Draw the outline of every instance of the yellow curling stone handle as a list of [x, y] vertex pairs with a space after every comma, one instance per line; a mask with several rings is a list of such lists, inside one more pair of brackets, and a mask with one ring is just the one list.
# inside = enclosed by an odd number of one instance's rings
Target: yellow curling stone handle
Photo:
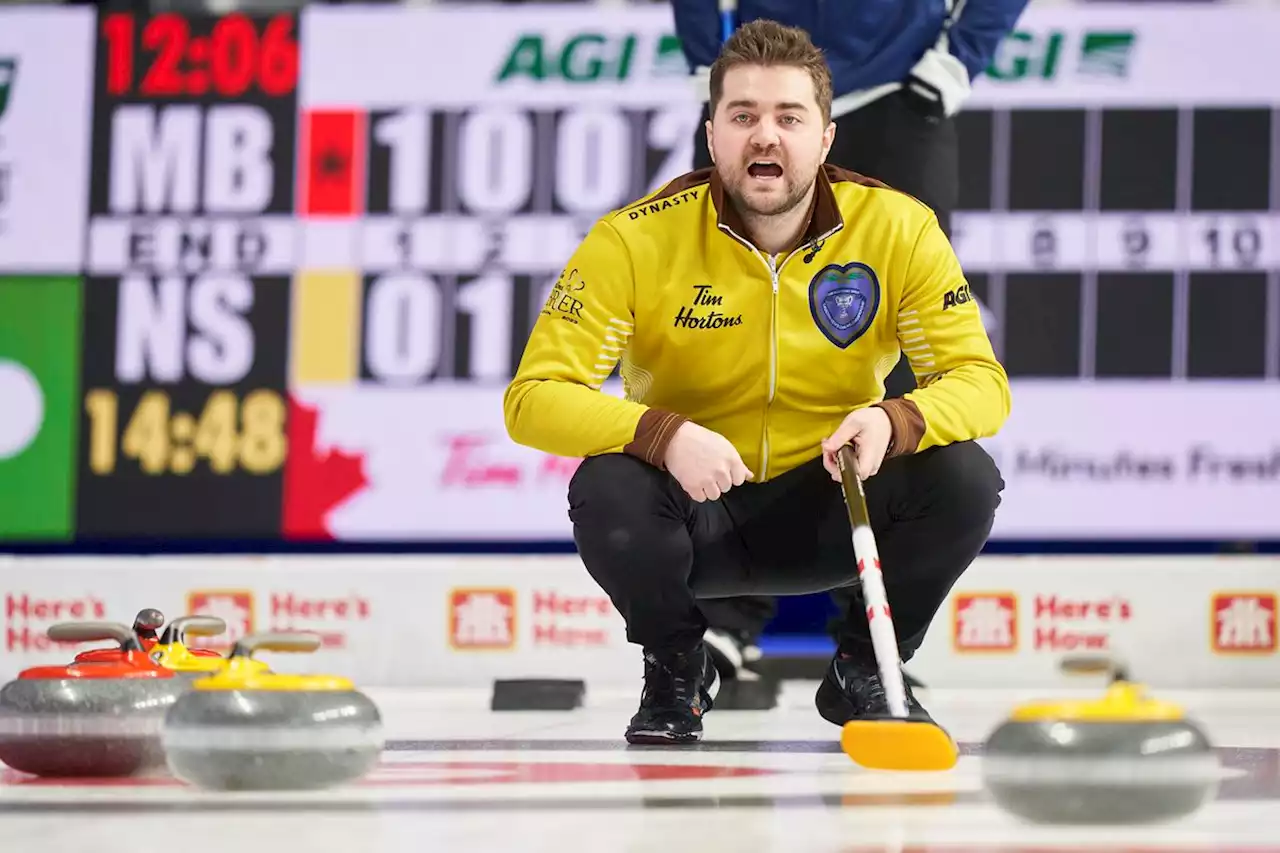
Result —
[[[160, 666], [180, 672], [215, 672], [222, 668], [224, 661], [220, 658], [193, 654], [186, 644], [186, 636], [217, 636], [226, 630], [225, 621], [219, 618], [203, 616], [187, 616], [176, 619], [168, 626], [151, 652], [151, 659]], [[260, 664], [264, 669], [266, 664]]]
[[236, 645], [217, 673], [194, 682], [191, 686], [196, 690], [263, 690], [286, 691], [353, 691], [355, 686], [349, 679], [326, 675], [298, 675], [274, 673], [263, 670], [263, 664], [251, 657], [257, 650], [264, 650], [291, 653], [313, 652], [321, 647], [321, 638], [316, 634], [291, 632], [254, 635], [243, 639]]

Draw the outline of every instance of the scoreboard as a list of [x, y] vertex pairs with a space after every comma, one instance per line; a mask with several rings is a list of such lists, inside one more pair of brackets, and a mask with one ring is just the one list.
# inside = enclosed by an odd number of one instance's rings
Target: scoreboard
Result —
[[85, 537], [264, 538], [278, 536], [287, 445], [287, 338], [291, 273], [297, 261], [293, 223], [295, 127], [298, 68], [297, 21], [293, 15], [201, 17], [110, 12], [98, 20], [85, 300], [82, 413], [76, 530]]
[[447, 380], [504, 384], [511, 378], [536, 314], [562, 266], [600, 213], [645, 193], [663, 177], [679, 173], [671, 153], [685, 149], [697, 119], [685, 109], [543, 110], [504, 105], [465, 110], [409, 104], [393, 109], [304, 111], [302, 153], [312, 170], [299, 212], [305, 219], [305, 265], [360, 270], [358, 301], [367, 345], [356, 368], [359, 379], [400, 384]]
[[1023, 110], [971, 110], [961, 115], [962, 194], [953, 241], [975, 289], [1000, 320], [994, 335], [1011, 376], [1068, 378], [1275, 379], [1280, 377], [1280, 114], [1264, 92], [1256, 92], [1253, 103], [1227, 107], [1164, 106]]
[[[506, 435], [500, 402], [533, 323], [575, 247], [597, 219], [689, 169], [701, 112], [664, 5], [618, 9], [312, 5], [297, 13], [213, 16], [74, 8], [0, 11], [0, 409], [14, 413], [0, 432], [0, 539], [117, 540], [569, 541], [565, 491], [577, 463], [514, 445]], [[1166, 9], [1157, 16], [1129, 6], [1028, 9], [959, 114], [961, 193], [952, 239], [1013, 383], [1014, 412], [1002, 434], [986, 442], [1008, 484], [993, 538], [1280, 538], [1280, 349], [1280, 88], [1280, 11], [1247, 7]], [[61, 56], [34, 49], [45, 41], [66, 46]]]

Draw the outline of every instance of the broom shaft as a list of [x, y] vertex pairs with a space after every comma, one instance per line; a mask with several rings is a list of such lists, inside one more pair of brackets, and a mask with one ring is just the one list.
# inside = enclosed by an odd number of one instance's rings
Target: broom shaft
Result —
[[866, 608], [866, 614], [873, 646], [890, 710], [895, 717], [907, 717], [906, 696], [897, 640], [883, 579], [877, 545], [871, 526], [862, 484], [856, 469], [856, 452], [847, 444], [837, 454], [841, 476], [842, 488], [851, 523], [853, 544]]

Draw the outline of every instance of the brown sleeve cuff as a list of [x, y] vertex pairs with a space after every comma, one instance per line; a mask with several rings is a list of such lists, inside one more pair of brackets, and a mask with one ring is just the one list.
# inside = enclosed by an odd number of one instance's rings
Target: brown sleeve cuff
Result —
[[664, 469], [665, 452], [670, 441], [679, 427], [689, 419], [676, 413], [655, 409], [649, 409], [642, 414], [636, 429], [633, 440], [622, 448], [625, 453], [635, 456], [660, 469]]
[[874, 404], [886, 412], [891, 424], [891, 439], [885, 459], [914, 453], [925, 431], [925, 424], [923, 416], [914, 402], [904, 398], [893, 398]]

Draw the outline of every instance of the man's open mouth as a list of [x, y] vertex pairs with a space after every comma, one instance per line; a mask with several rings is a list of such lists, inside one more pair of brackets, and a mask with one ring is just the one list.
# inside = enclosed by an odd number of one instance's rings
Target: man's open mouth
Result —
[[780, 178], [783, 174], [783, 170], [781, 166], [777, 161], [766, 159], [752, 161], [748, 167], [748, 174], [754, 178]]

